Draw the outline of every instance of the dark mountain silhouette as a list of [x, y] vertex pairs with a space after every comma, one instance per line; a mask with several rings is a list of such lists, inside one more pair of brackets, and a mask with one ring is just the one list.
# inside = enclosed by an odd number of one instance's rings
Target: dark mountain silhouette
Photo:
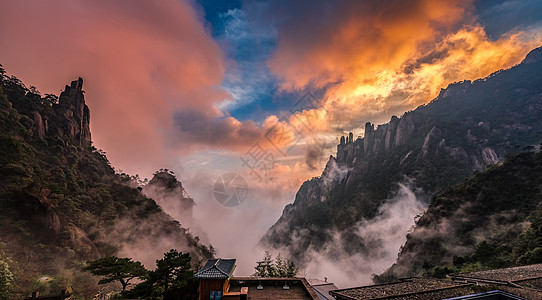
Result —
[[98, 291], [95, 278], [81, 270], [86, 261], [109, 255], [128, 256], [152, 266], [155, 260], [173, 248], [190, 253], [195, 264], [213, 256], [211, 249], [204, 245], [176, 220], [165, 213], [155, 201], [143, 195], [137, 187], [137, 178], [115, 172], [103, 152], [93, 147], [89, 128], [90, 111], [85, 102], [82, 78], [74, 81], [57, 97], [53, 95], [41, 96], [34, 87], [28, 88], [17, 78], [7, 76], [1, 67], [0, 102], [0, 261], [6, 262], [14, 279], [14, 296], [22, 298], [34, 291], [57, 293], [62, 288], [71, 287], [76, 295], [89, 298]]

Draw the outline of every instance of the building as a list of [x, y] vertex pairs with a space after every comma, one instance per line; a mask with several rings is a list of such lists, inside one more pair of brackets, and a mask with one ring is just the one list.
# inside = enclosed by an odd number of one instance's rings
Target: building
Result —
[[475, 300], [473, 299], [480, 300], [527, 300], [527, 299], [504, 292], [497, 290], [493, 291], [487, 292], [457, 297], [446, 299], [447, 300]]
[[250, 277], [233, 277], [236, 259], [212, 259], [194, 276], [199, 279], [199, 299], [228, 300], [328, 300], [332, 299], [343, 300], [393, 299], [398, 300], [432, 300], [436, 299], [457, 300], [513, 300], [542, 299], [542, 264], [482, 271], [449, 275], [447, 279], [424, 278], [415, 277], [401, 279], [395, 282], [342, 289], [337, 289], [333, 283], [312, 279], [308, 281], [304, 278], [272, 278]]
[[205, 300], [209, 299], [218, 300], [287, 300], [320, 300], [317, 294], [308, 282], [303, 278], [272, 278], [250, 277], [232, 277], [236, 261], [235, 259], [210, 259], [199, 272], [195, 274], [195, 278], [199, 279], [199, 300]]
[[[468, 284], [461, 283], [456, 283], [450, 280], [446, 280], [423, 278], [406, 278], [396, 282], [358, 287], [342, 289], [329, 292], [335, 299], [348, 300], [357, 299], [355, 300], [376, 299], [440, 299], [463, 295], [460, 293], [449, 293], [448, 290], [464, 289]], [[473, 294], [472, 292], [463, 294]]]
[[198, 291], [200, 300], [207, 299], [214, 299], [218, 300], [223, 299], [223, 295], [229, 290], [229, 283], [236, 266], [236, 259], [210, 259], [200, 271], [195, 274], [195, 278], [199, 279], [199, 286]]
[[[270, 278], [248, 277], [232, 277], [230, 287], [228, 293], [234, 295], [240, 292], [240, 297], [224, 298], [225, 299], [234, 299], [267, 300], [319, 300], [317, 293], [313, 290], [305, 278]], [[246, 294], [242, 294], [244, 290]]]

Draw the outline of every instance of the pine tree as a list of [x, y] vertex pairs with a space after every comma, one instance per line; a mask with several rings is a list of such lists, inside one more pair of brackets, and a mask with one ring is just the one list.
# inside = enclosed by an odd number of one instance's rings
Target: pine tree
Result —
[[298, 272], [298, 268], [296, 266], [294, 262], [290, 261], [288, 261], [287, 266], [287, 270], [286, 277], [292, 278], [296, 276]]
[[257, 262], [257, 266], [253, 268], [257, 271], [252, 275], [260, 277], [294, 277], [297, 275], [298, 269], [295, 265], [295, 263], [288, 260], [286, 262], [282, 257], [280, 253], [279, 253], [274, 261], [270, 252], [266, 250], [263, 260]]
[[172, 294], [176, 294], [176, 290], [179, 290], [189, 285], [193, 279], [194, 274], [190, 264], [191, 258], [189, 254], [180, 252], [174, 249], [164, 254], [164, 258], [156, 261], [157, 269], [151, 272], [150, 276], [156, 284], [162, 287], [164, 299], [171, 298]]
[[136, 262], [129, 258], [120, 258], [113, 256], [109, 256], [94, 261], [90, 261], [88, 266], [83, 269], [89, 271], [94, 275], [103, 277], [99, 282], [99, 284], [106, 284], [115, 281], [119, 281], [122, 285], [122, 290], [125, 291], [131, 280], [135, 278], [143, 278], [147, 273], [147, 271], [140, 262]]
[[277, 274], [277, 277], [287, 277], [287, 262], [283, 260], [280, 253], [279, 253], [276, 258], [275, 261], [276, 270]]

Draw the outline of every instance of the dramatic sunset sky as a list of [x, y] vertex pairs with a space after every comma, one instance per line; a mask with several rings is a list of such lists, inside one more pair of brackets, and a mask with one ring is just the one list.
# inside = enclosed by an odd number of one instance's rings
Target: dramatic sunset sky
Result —
[[[451, 82], [476, 79], [519, 63], [530, 50], [542, 44], [542, 2], [537, 0], [463, 1], [456, 0], [300, 1], [271, 0], [267, 1], [109, 0], [0, 0], [0, 62], [8, 72], [44, 93], [58, 93], [70, 81], [83, 76], [86, 101], [91, 111], [91, 128], [94, 145], [104, 150], [117, 170], [150, 178], [156, 169], [167, 168], [175, 171], [197, 203], [195, 215], [206, 234], [205, 241], [213, 243], [221, 257], [235, 257], [254, 246], [260, 235], [278, 219], [285, 204], [293, 202], [295, 193], [303, 181], [319, 175], [341, 136], [352, 130], [354, 137], [363, 136], [362, 126], [368, 121], [379, 124], [431, 100]], [[249, 190], [246, 202], [234, 208], [223, 207], [214, 200], [212, 190], [216, 178], [226, 172], [238, 172], [246, 179]], [[259, 165], [253, 172], [250, 160], [255, 150], [261, 150], [275, 163]], [[247, 257], [238, 269], [248, 274], [256, 258]], [[285, 139], [269, 139], [269, 133], [276, 133], [277, 128]]]

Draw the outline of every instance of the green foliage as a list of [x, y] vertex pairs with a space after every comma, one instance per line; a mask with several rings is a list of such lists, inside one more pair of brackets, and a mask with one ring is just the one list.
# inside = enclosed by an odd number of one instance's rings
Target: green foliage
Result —
[[376, 276], [376, 280], [401, 277], [423, 275], [441, 277], [449, 273], [466, 272], [538, 263], [542, 263], [542, 152], [533, 152], [527, 151], [508, 156], [504, 161], [481, 172], [455, 186], [441, 191], [433, 198], [429, 207], [408, 236], [399, 256], [397, 263], [382, 275]]
[[480, 262], [469, 262], [456, 269], [457, 270], [459, 270], [459, 273], [462, 273], [479, 271], [488, 269], [488, 268], [483, 266]]
[[140, 262], [135, 262], [128, 258], [120, 258], [112, 256], [108, 256], [94, 261], [90, 261], [88, 266], [83, 269], [97, 276], [104, 276], [99, 282], [99, 284], [106, 284], [114, 281], [118, 281], [121, 283], [123, 292], [130, 285], [130, 281], [135, 278], [143, 278], [148, 272]]
[[273, 262], [272, 255], [269, 251], [266, 251], [263, 260], [257, 262], [257, 266], [253, 268], [257, 271], [252, 275], [260, 277], [287, 277], [292, 278], [297, 275], [298, 269], [294, 262], [287, 260], [283, 260], [280, 253], [279, 253]]
[[11, 299], [12, 288], [13, 282], [13, 275], [9, 268], [9, 266], [6, 261], [0, 260], [0, 300], [7, 300]]
[[294, 262], [290, 261], [288, 261], [286, 265], [286, 276], [284, 277], [288, 277], [291, 278], [296, 277], [297, 274], [299, 270], [296, 266]]
[[[103, 284], [98, 287], [98, 280], [82, 270], [83, 265], [104, 255], [115, 256], [120, 248], [142, 243], [152, 244], [158, 240], [166, 238], [188, 244], [197, 262], [213, 256], [212, 252], [162, 211], [154, 201], [146, 197], [136, 188], [140, 183], [137, 178], [115, 173], [104, 152], [69, 135], [67, 122], [74, 122], [63, 111], [57, 96], [47, 94], [43, 96], [33, 87], [28, 88], [16, 77], [6, 75], [4, 70], [0, 68], [0, 242], [4, 242], [12, 260], [8, 264], [13, 277], [12, 288], [14, 298], [22, 298], [35, 291], [42, 293], [58, 293], [53, 289], [72, 287], [75, 298], [90, 298], [100, 290], [106, 290], [115, 284]], [[44, 136], [38, 136], [36, 122], [40, 117], [47, 128]], [[125, 228], [119, 228], [119, 223], [125, 224]], [[44, 281], [39, 278], [50, 278]]]
[[268, 251], [266, 251], [264, 257], [262, 261], [258, 261], [256, 267], [254, 267], [256, 271], [253, 275], [260, 277], [275, 277], [276, 271], [276, 267], [273, 262], [271, 253]]
[[197, 286], [194, 277], [194, 273], [191, 267], [191, 258], [189, 254], [180, 252], [172, 248], [170, 251], [164, 254], [164, 258], [156, 261], [156, 269], [147, 273], [147, 275], [143, 281], [130, 290], [121, 293], [122, 297], [131, 298], [140, 297], [148, 299], [193, 299], [197, 297]]
[[164, 254], [164, 258], [156, 262], [157, 267], [150, 275], [151, 280], [162, 290], [164, 299], [176, 299], [175, 295], [182, 293], [184, 287], [188, 286], [193, 280], [194, 273], [190, 264], [191, 258], [189, 254], [180, 252], [173, 249]]
[[5, 252], [6, 245], [0, 241], [0, 300], [7, 300], [11, 299], [13, 288], [13, 280], [14, 282], [13, 274], [9, 267], [9, 265], [11, 262], [10, 256]]

